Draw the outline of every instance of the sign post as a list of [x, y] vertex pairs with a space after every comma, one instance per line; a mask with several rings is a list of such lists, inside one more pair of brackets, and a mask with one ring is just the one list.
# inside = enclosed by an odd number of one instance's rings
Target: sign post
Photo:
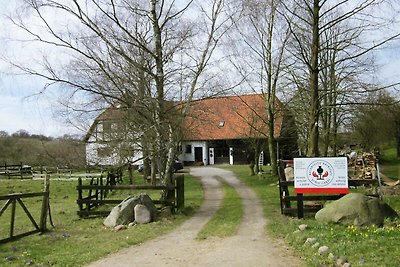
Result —
[[349, 192], [348, 185], [347, 157], [326, 157], [324, 158], [294, 158], [294, 182], [295, 192], [298, 194], [346, 194]]

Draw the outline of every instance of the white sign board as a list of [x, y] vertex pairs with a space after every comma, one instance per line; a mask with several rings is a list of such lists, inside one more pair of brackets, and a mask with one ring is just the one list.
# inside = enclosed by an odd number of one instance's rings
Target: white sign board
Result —
[[326, 157], [324, 158], [294, 158], [294, 185], [296, 193], [323, 194], [348, 194], [348, 180], [347, 157]]

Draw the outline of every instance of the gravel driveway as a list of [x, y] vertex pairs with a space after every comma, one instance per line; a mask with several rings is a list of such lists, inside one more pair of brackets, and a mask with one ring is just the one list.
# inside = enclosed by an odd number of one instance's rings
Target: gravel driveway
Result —
[[[241, 267], [276, 266], [288, 267], [303, 266], [301, 260], [294, 256], [292, 252], [282, 241], [269, 238], [265, 232], [266, 221], [263, 215], [262, 206], [255, 192], [240, 182], [232, 172], [212, 167], [197, 167], [191, 169], [191, 175], [198, 177], [202, 181], [205, 192], [205, 199], [202, 206], [196, 214], [171, 233], [146, 242], [140, 245], [133, 246], [88, 265], [93, 267], [161, 266], [204, 266], [211, 267], [236, 266]], [[198, 233], [218, 209], [223, 196], [221, 185], [218, 179], [222, 179], [235, 188], [242, 199], [244, 207], [244, 214], [243, 219], [236, 235], [231, 237], [223, 238], [209, 238], [199, 241], [195, 239]]]

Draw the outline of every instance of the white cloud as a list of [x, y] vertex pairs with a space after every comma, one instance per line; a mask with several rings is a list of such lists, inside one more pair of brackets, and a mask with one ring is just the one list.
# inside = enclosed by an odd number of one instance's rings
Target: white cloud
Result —
[[61, 121], [61, 120], [54, 118], [51, 103], [45, 98], [26, 98], [18, 96], [6, 95], [2, 94], [2, 104], [0, 107], [0, 130], [4, 130], [11, 134], [21, 129], [27, 130], [30, 134], [42, 134], [48, 136], [61, 136], [65, 134], [75, 134], [79, 132]]

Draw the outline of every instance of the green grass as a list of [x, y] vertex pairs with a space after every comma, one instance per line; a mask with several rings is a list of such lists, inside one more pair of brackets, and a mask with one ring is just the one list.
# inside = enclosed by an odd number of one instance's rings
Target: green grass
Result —
[[390, 164], [386, 163], [380, 165], [380, 171], [388, 177], [394, 180], [399, 180], [400, 178], [400, 167], [398, 163], [396, 164]]
[[[50, 197], [51, 213], [56, 228], [52, 228], [48, 223], [49, 231], [41, 235], [37, 234], [4, 244], [0, 244], [0, 266], [24, 266], [31, 263], [35, 266], [81, 266], [124, 248], [164, 234], [174, 229], [191, 215], [201, 204], [203, 198], [201, 184], [198, 180], [185, 174], [185, 211], [149, 224], [135, 226], [119, 232], [114, 232], [102, 225], [104, 218], [98, 218], [80, 219], [76, 213], [78, 207], [76, 203], [77, 195], [76, 186], [78, 182], [68, 182], [52, 181], [50, 187]], [[43, 186], [43, 181], [22, 180], [2, 180], [0, 182], [0, 195], [19, 192], [21, 193], [41, 191]], [[20, 231], [32, 228], [29, 220], [23, 213], [22, 209], [17, 206], [17, 223], [16, 227]], [[10, 224], [9, 210], [0, 217], [0, 238], [8, 237]], [[41, 204], [41, 199], [37, 198], [23, 200], [29, 209], [34, 211], [33, 216], [38, 219], [38, 211]], [[127, 192], [121, 193], [125, 196], [113, 193], [116, 198], [125, 197], [139, 192]], [[0, 206], [4, 206], [4, 202], [0, 201]], [[6, 257], [13, 260], [5, 260]]]
[[[228, 168], [237, 174], [241, 180], [254, 189], [262, 200], [265, 214], [269, 222], [267, 228], [268, 233], [276, 238], [283, 238], [293, 247], [298, 256], [302, 258], [308, 266], [333, 266], [332, 261], [326, 256], [317, 255], [317, 250], [304, 245], [305, 240], [309, 237], [315, 237], [321, 245], [325, 245], [329, 247], [330, 251], [334, 254], [346, 257], [353, 266], [385, 266], [390, 267], [400, 266], [400, 259], [398, 256], [400, 252], [400, 248], [398, 245], [400, 241], [400, 224], [396, 222], [387, 222], [385, 228], [376, 231], [375, 227], [368, 227], [360, 229], [351, 228], [337, 224], [321, 224], [315, 221], [314, 217], [309, 215], [304, 219], [298, 219], [280, 214], [279, 197], [279, 190], [277, 186], [277, 178], [267, 175], [263, 177], [255, 176], [248, 176], [248, 166], [232, 166]], [[394, 196], [392, 197], [386, 197], [385, 201], [398, 212], [400, 211], [400, 196]], [[308, 224], [308, 229], [297, 234], [293, 234], [300, 224]]]
[[396, 150], [397, 149], [392, 146], [390, 146], [383, 149], [380, 158], [380, 168], [382, 173], [383, 173], [390, 178], [395, 180], [399, 180], [400, 178], [400, 162], [397, 158], [397, 154]]
[[[139, 225], [120, 232], [113, 232], [103, 227], [101, 218], [81, 219], [76, 215], [77, 206], [75, 202], [77, 194], [75, 188], [76, 182], [51, 182], [51, 200], [52, 214], [56, 227], [42, 235], [34, 235], [9, 243], [0, 245], [0, 266], [23, 266], [32, 261], [34, 265], [47, 266], [80, 266], [105, 256], [122, 248], [139, 243], [170, 231], [190, 216], [200, 205], [203, 197], [200, 182], [185, 174], [185, 202], [186, 210], [170, 218], [146, 225]], [[279, 197], [279, 191], [277, 185], [277, 178], [267, 174], [261, 176], [248, 176], [248, 166], [231, 166], [227, 168], [235, 172], [242, 181], [254, 189], [262, 201], [265, 215], [268, 219], [267, 232], [275, 238], [283, 238], [293, 247], [298, 256], [305, 260], [306, 266], [333, 266], [332, 261], [326, 256], [317, 255], [316, 249], [303, 245], [307, 237], [316, 237], [320, 244], [328, 246], [333, 254], [346, 257], [353, 266], [400, 266], [400, 249], [398, 245], [400, 241], [400, 222], [386, 222], [384, 228], [367, 227], [359, 229], [337, 224], [318, 224], [310, 214], [301, 220], [280, 214]], [[205, 238], [209, 236], [220, 236], [233, 234], [239, 225], [242, 214], [240, 199], [234, 189], [225, 184], [222, 206], [199, 238]], [[33, 192], [41, 190], [43, 183], [38, 181], [0, 180], [0, 195], [16, 192]], [[400, 211], [400, 196], [395, 196], [385, 197], [385, 201], [398, 212]], [[4, 213], [0, 218], [0, 234], [7, 234], [9, 222]], [[294, 232], [300, 224], [308, 224], [308, 229], [296, 234]], [[40, 201], [31, 199], [26, 205], [40, 206]], [[8, 256], [14, 256], [13, 260], [4, 260]], [[21, 218], [20, 222], [24, 221], [22, 214], [17, 214]], [[24, 219], [28, 224], [30, 220]]]
[[396, 149], [393, 145], [389, 145], [383, 148], [381, 153], [380, 158], [381, 163], [386, 164], [399, 164], [399, 162], [397, 158], [397, 154]]
[[226, 237], [234, 235], [236, 233], [241, 221], [242, 217], [243, 209], [243, 205], [240, 197], [235, 189], [226, 183], [222, 182], [223, 186], [224, 195], [221, 206], [213, 217], [198, 234], [197, 239], [206, 239], [211, 236], [222, 237]]

